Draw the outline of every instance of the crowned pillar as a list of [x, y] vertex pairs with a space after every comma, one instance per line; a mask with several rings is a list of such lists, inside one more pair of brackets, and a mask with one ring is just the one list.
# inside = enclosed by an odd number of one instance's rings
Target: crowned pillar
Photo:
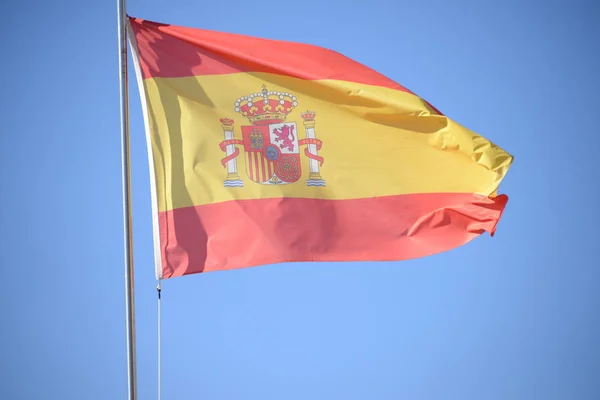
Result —
[[301, 114], [303, 120], [306, 133], [306, 136], [308, 143], [307, 147], [308, 151], [307, 155], [309, 158], [309, 169], [310, 173], [307, 182], [307, 186], [325, 186], [325, 182], [320, 175], [320, 165], [322, 164], [323, 158], [319, 156], [317, 152], [320, 148], [320, 141], [316, 139], [315, 130], [315, 119], [316, 113], [314, 112], [308, 111]]
[[[227, 144], [225, 148], [228, 161], [226, 163], [227, 173], [227, 177], [224, 182], [224, 187], [239, 187], [243, 186], [243, 181], [241, 180], [237, 170], [237, 163], [236, 154], [240, 150], [236, 151], [235, 144], [231, 143], [232, 144]], [[234, 128], [233, 130], [234, 120], [227, 118], [220, 119], [224, 133], [225, 141], [234, 141]]]

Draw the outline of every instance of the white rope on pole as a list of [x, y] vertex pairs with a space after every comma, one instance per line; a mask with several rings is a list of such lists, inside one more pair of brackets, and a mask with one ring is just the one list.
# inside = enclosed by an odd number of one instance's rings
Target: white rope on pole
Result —
[[158, 296], [157, 305], [157, 353], [158, 351], [157, 358], [157, 384], [158, 382], [157, 391], [158, 389], [157, 396], [158, 400], [161, 400], [161, 328], [162, 324], [161, 295], [161, 282], [159, 278], [157, 289]]

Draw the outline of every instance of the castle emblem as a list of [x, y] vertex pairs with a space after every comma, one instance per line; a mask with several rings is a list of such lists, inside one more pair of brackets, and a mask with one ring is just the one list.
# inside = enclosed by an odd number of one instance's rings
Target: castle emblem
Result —
[[287, 121], [287, 117], [298, 104], [296, 96], [290, 93], [270, 91], [263, 85], [262, 92], [239, 98], [234, 105], [234, 111], [248, 118], [251, 125], [241, 126], [241, 139], [235, 139], [234, 130], [234, 120], [227, 118], [220, 119], [224, 133], [225, 140], [220, 143], [220, 149], [227, 154], [221, 161], [223, 166], [227, 168], [227, 176], [224, 182], [224, 187], [243, 187], [243, 181], [239, 176], [237, 163], [240, 152], [238, 145], [244, 150], [247, 177], [258, 184], [271, 185], [291, 184], [298, 181], [302, 175], [300, 147], [305, 146], [304, 154], [309, 160], [309, 175], [306, 186], [325, 186], [325, 181], [321, 178], [320, 169], [323, 163], [323, 158], [317, 154], [323, 144], [315, 135], [315, 119], [316, 113], [309, 111], [302, 113], [305, 138], [299, 139], [297, 122]]

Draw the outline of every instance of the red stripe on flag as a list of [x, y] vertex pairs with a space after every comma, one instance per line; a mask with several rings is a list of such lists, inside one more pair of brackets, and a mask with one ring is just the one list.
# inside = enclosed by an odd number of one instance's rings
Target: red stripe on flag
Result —
[[247, 162], [248, 174], [251, 180], [255, 180], [254, 175], [252, 157], [253, 152], [247, 152]]
[[264, 182], [267, 180], [266, 177], [266, 172], [265, 157], [261, 155], [260, 156], [261, 162], [261, 166], [262, 182]]
[[505, 195], [492, 199], [470, 194], [411, 194], [405, 195], [347, 200], [328, 200], [285, 198], [233, 201], [201, 206], [182, 208], [159, 213], [160, 241], [162, 255], [163, 279], [196, 273], [249, 267], [282, 262], [307, 261], [337, 261], [402, 260], [426, 256], [446, 251], [464, 244], [486, 231], [493, 234], [508, 199]]
[[255, 170], [255, 177], [256, 181], [259, 181], [260, 177], [260, 172], [259, 168], [258, 159], [259, 155], [255, 152], [251, 153], [253, 154]]
[[205, 75], [216, 75], [246, 72], [264, 72], [310, 80], [330, 79], [354, 82], [391, 88], [411, 93], [408, 89], [376, 71], [335, 51], [313, 45], [286, 41], [266, 39], [236, 34], [192, 28], [161, 23], [130, 17], [130, 21], [137, 45], [143, 78], [164, 77], [181, 77]]

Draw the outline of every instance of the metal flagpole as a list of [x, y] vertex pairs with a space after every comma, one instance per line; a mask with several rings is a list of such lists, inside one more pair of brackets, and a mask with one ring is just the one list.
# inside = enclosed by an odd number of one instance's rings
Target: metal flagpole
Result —
[[136, 357], [134, 307], [134, 284], [132, 240], [130, 166], [129, 119], [129, 109], [127, 57], [127, 40], [126, 31], [127, 17], [125, 5], [125, 0], [117, 0], [118, 16], [118, 25], [120, 84], [121, 145], [122, 159], [122, 177], [124, 233], [125, 279], [126, 314], [128, 378], [128, 400], [137, 400]]

